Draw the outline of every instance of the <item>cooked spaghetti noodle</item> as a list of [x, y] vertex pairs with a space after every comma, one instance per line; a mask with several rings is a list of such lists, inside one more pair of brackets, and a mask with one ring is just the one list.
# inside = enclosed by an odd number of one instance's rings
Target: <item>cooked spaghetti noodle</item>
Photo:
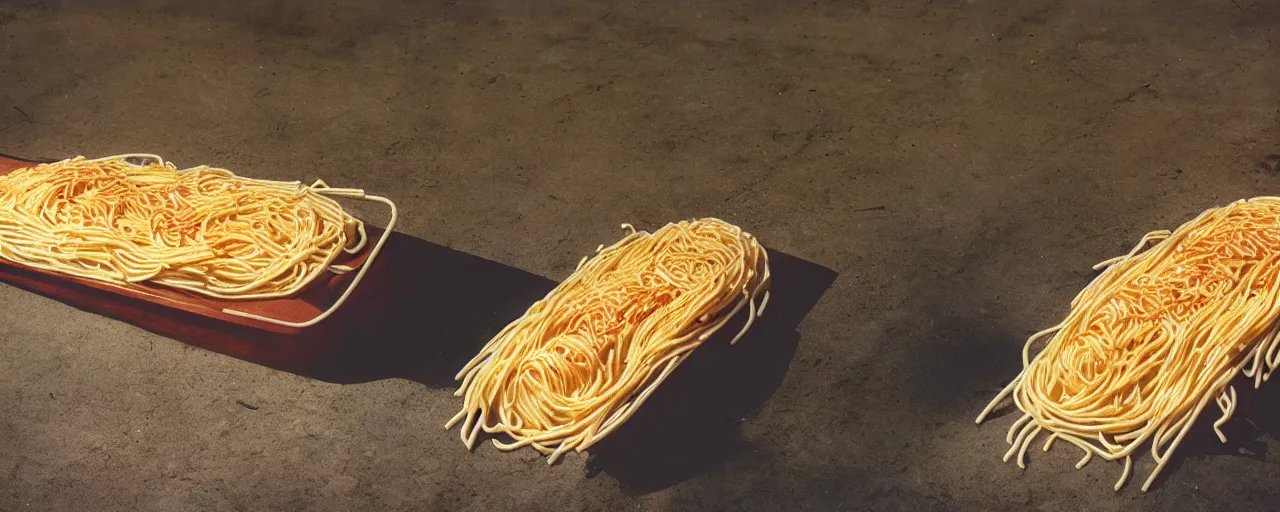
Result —
[[[1062, 323], [1029, 337], [1023, 351], [1023, 371], [978, 415], [979, 424], [1008, 396], [1024, 414], [1008, 430], [1009, 449], [1004, 458], [1024, 467], [1025, 452], [1040, 432], [1049, 431], [1044, 450], [1060, 439], [1081, 448], [1085, 455], [1076, 468], [1083, 467], [1094, 455], [1107, 460], [1124, 459], [1124, 469], [1114, 488], [1118, 491], [1133, 473], [1133, 454], [1147, 442], [1156, 465], [1141, 488], [1146, 492], [1207, 405], [1213, 400], [1223, 413], [1213, 426], [1221, 441], [1227, 441], [1219, 428], [1235, 411], [1236, 393], [1229, 383], [1240, 370], [1259, 387], [1280, 364], [1277, 324], [1280, 308], [1280, 198], [1263, 197], [1209, 210], [1176, 230], [1148, 233], [1130, 253], [1098, 264], [1104, 271], [1072, 301], [1069, 315]], [[1032, 345], [1049, 336], [1042, 350], [1031, 359]]]
[[632, 232], [611, 247], [597, 249], [597, 256], [583, 259], [572, 275], [489, 342], [458, 375], [464, 407], [445, 427], [462, 422], [461, 438], [472, 449], [480, 431], [511, 437], [511, 443], [493, 439], [494, 446], [507, 451], [530, 445], [554, 462], [569, 450], [584, 451], [624, 423], [668, 375], [701, 344], [745, 307], [750, 311], [741, 330], [730, 343], [736, 343], [766, 306], [770, 281], [767, 253], [754, 237], [716, 218], [669, 224], [651, 234], [623, 225]]
[[[349, 189], [330, 189], [321, 182], [309, 187], [296, 182], [277, 182], [242, 178], [222, 169], [202, 167], [179, 171], [174, 165], [152, 155], [123, 155], [90, 160], [82, 157], [20, 169], [0, 178], [0, 257], [30, 267], [83, 278], [121, 284], [146, 282], [223, 299], [266, 299], [294, 295], [324, 271], [345, 272], [353, 269], [332, 265], [342, 251], [358, 252], [366, 242], [363, 223], [346, 213], [338, 203], [324, 195], [353, 195]], [[137, 159], [152, 161], [146, 164], [132, 163]]]

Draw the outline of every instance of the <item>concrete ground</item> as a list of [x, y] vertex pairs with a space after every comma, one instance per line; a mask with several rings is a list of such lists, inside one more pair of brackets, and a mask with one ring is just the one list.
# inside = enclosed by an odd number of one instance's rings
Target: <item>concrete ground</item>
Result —
[[[761, 392], [727, 428], [666, 422], [662, 437], [590, 463], [581, 455], [549, 468], [533, 451], [467, 450], [442, 424], [460, 407], [447, 374], [514, 313], [481, 301], [452, 315], [485, 317], [464, 334], [428, 324], [451, 319], [417, 311], [440, 358], [403, 359], [405, 367], [435, 368], [431, 377], [341, 380], [306, 377], [206, 351], [0, 284], [0, 510], [1033, 510], [1242, 510], [1275, 507], [1280, 479], [1280, 391], [1248, 392], [1222, 446], [1202, 423], [1151, 492], [1109, 489], [1122, 468], [1100, 461], [1075, 471], [1076, 449], [1035, 452], [1027, 471], [1000, 462], [1011, 414], [975, 427], [973, 417], [1018, 368], [1022, 338], [1059, 320], [1096, 262], [1127, 250], [1145, 231], [1174, 227], [1210, 206], [1280, 190], [1280, 6], [1264, 0], [1029, 0], [537, 2], [512, 0], [255, 2], [0, 0], [0, 151], [35, 158], [151, 151], [184, 165], [213, 164], [262, 178], [325, 180], [389, 195], [406, 210], [399, 232], [524, 278], [524, 291], [502, 294], [507, 278], [487, 281], [488, 296], [530, 300], [599, 244], [618, 239], [623, 221], [651, 229], [673, 219], [712, 215], [740, 224], [778, 252], [822, 270], [792, 272], [791, 286], [818, 291], [796, 336], [755, 336], [775, 377], [744, 380]], [[425, 278], [402, 287], [442, 305], [470, 289], [469, 283]], [[686, 371], [687, 384], [663, 399], [696, 411], [722, 402]], [[442, 275], [452, 268], [425, 256], [416, 265]]]

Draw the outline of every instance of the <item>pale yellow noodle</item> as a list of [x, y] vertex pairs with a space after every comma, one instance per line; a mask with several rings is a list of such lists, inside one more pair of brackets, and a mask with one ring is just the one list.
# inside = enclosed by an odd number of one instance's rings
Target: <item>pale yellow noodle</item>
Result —
[[[763, 310], [770, 282], [767, 252], [754, 238], [737, 227], [715, 218], [669, 224], [652, 234], [634, 230], [622, 240], [580, 263], [577, 271], [491, 340], [457, 376], [462, 382], [457, 394], [464, 397], [463, 409], [445, 425], [447, 429], [461, 422], [461, 437], [470, 449], [481, 431], [508, 436], [512, 442], [493, 441], [504, 451], [529, 445], [548, 457], [551, 464], [567, 451], [584, 451], [625, 422], [681, 361], [744, 308], [748, 311], [745, 324], [731, 343], [735, 343]], [[755, 300], [762, 297], [759, 310]]]

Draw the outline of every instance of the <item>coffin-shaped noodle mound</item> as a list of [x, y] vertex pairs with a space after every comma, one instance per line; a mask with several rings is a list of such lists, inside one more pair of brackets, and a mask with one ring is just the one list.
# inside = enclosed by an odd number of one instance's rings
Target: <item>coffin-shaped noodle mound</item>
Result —
[[576, 272], [499, 333], [458, 375], [464, 408], [446, 425], [447, 429], [462, 421], [461, 437], [470, 449], [481, 431], [509, 436], [512, 442], [493, 441], [503, 451], [531, 445], [554, 462], [568, 450], [584, 451], [625, 422], [678, 364], [744, 308], [748, 311], [743, 328], [730, 343], [736, 343], [766, 306], [770, 281], [767, 254], [752, 235], [716, 218], [669, 224], [651, 234], [623, 225], [632, 232], [611, 247], [599, 249], [594, 257], [583, 259]]
[[366, 242], [363, 223], [346, 213], [329, 195], [363, 197], [363, 191], [329, 188], [320, 181], [311, 186], [238, 177], [227, 170], [205, 167], [181, 170], [153, 155], [124, 155], [89, 160], [82, 157], [20, 169], [0, 178], [0, 257], [29, 267], [118, 284], [146, 282], [223, 299], [264, 299], [288, 296], [299, 291], [324, 271], [344, 272], [352, 269], [331, 265], [341, 251], [358, 252]]
[[[1130, 253], [1101, 263], [1094, 268], [1107, 268], [1071, 302], [1071, 311], [1063, 323], [1031, 336], [1023, 350], [1023, 371], [980, 413], [979, 423], [1008, 396], [1024, 414], [1010, 427], [1005, 462], [1014, 456], [1022, 468], [1026, 450], [1040, 432], [1049, 431], [1045, 452], [1058, 438], [1085, 450], [1077, 469], [1096, 455], [1107, 460], [1125, 459], [1125, 467], [1114, 489], [1119, 490], [1132, 473], [1132, 455], [1147, 442], [1157, 465], [1141, 488], [1146, 491], [1208, 403], [1214, 399], [1224, 414], [1213, 425], [1223, 442], [1227, 441], [1219, 428], [1234, 412], [1237, 394], [1228, 384], [1241, 368], [1259, 387], [1280, 363], [1276, 333], [1280, 300], [1280, 198], [1265, 197], [1239, 201], [1225, 207], [1209, 210], [1175, 230], [1148, 233]], [[1034, 359], [1030, 357], [1033, 344], [1047, 336], [1051, 337]]]

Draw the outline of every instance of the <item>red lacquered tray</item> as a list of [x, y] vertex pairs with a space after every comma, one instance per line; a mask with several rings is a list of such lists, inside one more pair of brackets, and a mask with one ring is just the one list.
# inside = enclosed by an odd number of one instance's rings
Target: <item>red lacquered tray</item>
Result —
[[[362, 251], [353, 255], [343, 254], [336, 263], [356, 269], [343, 274], [325, 273], [300, 293], [290, 298], [247, 301], [223, 300], [148, 284], [121, 285], [45, 271], [0, 259], [0, 280], [50, 297], [88, 311], [124, 320], [145, 329], [238, 357], [277, 366], [305, 364], [306, 352], [323, 352], [326, 320], [354, 290], [380, 250], [389, 232], [366, 224], [368, 241]], [[0, 155], [0, 176], [37, 163]]]

